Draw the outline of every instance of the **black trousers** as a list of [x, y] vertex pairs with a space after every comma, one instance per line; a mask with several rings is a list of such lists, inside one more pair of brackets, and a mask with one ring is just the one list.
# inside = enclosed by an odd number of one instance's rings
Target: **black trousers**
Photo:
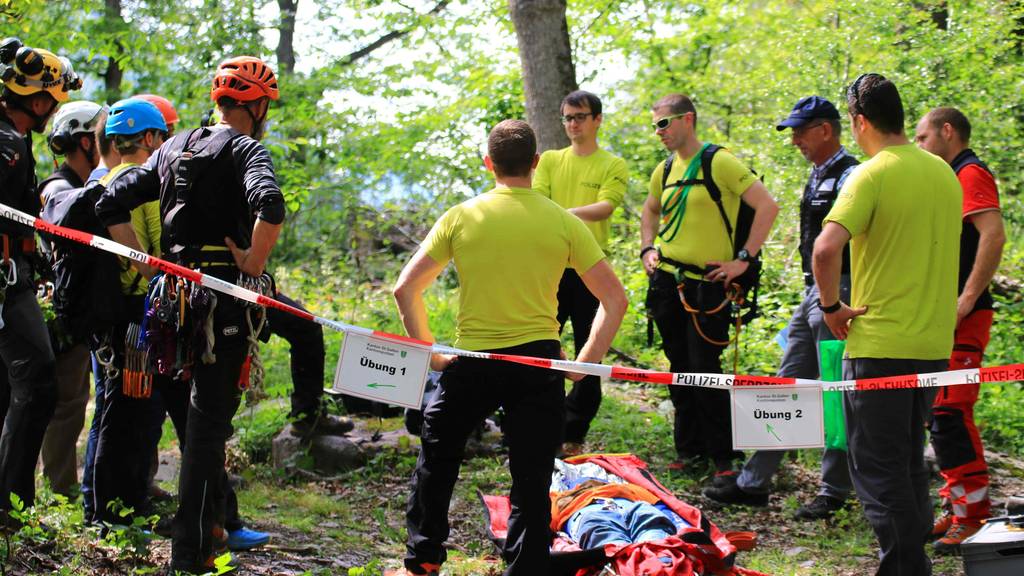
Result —
[[[934, 401], [936, 389], [916, 389], [849, 392], [844, 399], [844, 409], [847, 422], [848, 457], [853, 485], [880, 545], [880, 564], [877, 574], [881, 576], [926, 576], [931, 574], [931, 564], [925, 552], [925, 542], [934, 522], [928, 482], [928, 471], [924, 462], [925, 422]], [[921, 360], [858, 358], [844, 360], [843, 379], [868, 378], [945, 371], [948, 367], [948, 360]]]
[[[732, 461], [743, 457], [742, 453], [732, 450], [731, 406], [729, 393], [725, 390], [685, 386], [669, 386], [670, 396], [675, 409], [674, 428], [675, 449], [680, 458], [709, 457], [720, 471], [732, 468]], [[711, 343], [698, 332], [691, 314], [685, 311], [677, 289], [677, 282], [671, 274], [657, 269], [650, 280], [646, 303], [662, 338], [662, 346], [673, 372], [722, 373], [720, 358], [725, 346]], [[723, 284], [688, 280], [683, 291], [691, 307], [707, 310], [717, 307], [724, 298]], [[701, 330], [708, 338], [725, 342], [729, 337], [729, 306], [715, 314], [703, 314], [696, 316]]]
[[[408, 533], [406, 567], [415, 573], [422, 573], [421, 564], [442, 564], [446, 558], [444, 543], [449, 535], [448, 509], [463, 457], [466, 440], [483, 419], [499, 407], [504, 408], [505, 414], [502, 424], [509, 450], [509, 462], [512, 484], [510, 496], [511, 512], [503, 555], [508, 564], [505, 575], [543, 576], [548, 573], [551, 536], [549, 488], [555, 453], [561, 439], [564, 400], [563, 373], [524, 365], [482, 359], [458, 358], [442, 375], [437, 392], [425, 409], [421, 450], [413, 477], [406, 518]], [[537, 341], [493, 352], [558, 358], [560, 346], [558, 341]]]
[[[572, 322], [575, 351], [578, 355], [588, 338], [599, 306], [599, 301], [586, 287], [576, 271], [572, 269], [566, 269], [560, 282], [558, 293], [558, 308], [557, 319], [562, 330], [568, 320]], [[565, 401], [566, 412], [564, 440], [568, 442], [582, 443], [587, 435], [591, 423], [599, 409], [602, 396], [600, 377], [595, 376], [587, 376], [574, 383]]]
[[45, 432], [55, 408], [57, 393], [54, 356], [48, 331], [34, 294], [29, 288], [29, 264], [19, 259], [18, 263], [19, 277], [17, 284], [8, 288], [2, 314], [5, 326], [0, 332], [0, 358], [7, 369], [0, 370], [0, 415], [4, 419], [0, 437], [0, 512], [11, 508], [10, 493], [17, 494], [26, 507], [34, 505], [35, 490], [34, 475]]
[[144, 512], [148, 499], [149, 476], [154, 450], [160, 438], [160, 429], [155, 427], [162, 422], [165, 410], [172, 415], [172, 420], [179, 431], [179, 441], [184, 440], [189, 384], [159, 375], [153, 375], [153, 394], [147, 398], [134, 398], [123, 393], [123, 370], [125, 363], [125, 337], [130, 323], [142, 321], [144, 310], [144, 296], [125, 296], [124, 301], [125, 318], [111, 332], [111, 344], [115, 352], [114, 365], [120, 370], [116, 378], [104, 377], [102, 402], [97, 404], [101, 407], [91, 493], [94, 521], [117, 522], [120, 518], [108, 507], [115, 499], [138, 512]]
[[[297, 418], [302, 416], [313, 417], [317, 416], [322, 408], [321, 404], [324, 391], [324, 376], [325, 348], [323, 330], [320, 325], [273, 308], [267, 308], [268, 324], [271, 332], [287, 341], [290, 346], [290, 362], [293, 385], [290, 417]], [[279, 292], [273, 297], [280, 302], [304, 310], [303, 306], [296, 301]]]
[[186, 437], [179, 480], [179, 507], [174, 519], [171, 562], [171, 568], [187, 568], [206, 560], [213, 551], [213, 529], [215, 525], [224, 526], [230, 488], [224, 468], [226, 442], [233, 432], [231, 420], [240, 405], [241, 393], [238, 382], [247, 350], [248, 330], [243, 306], [230, 296], [219, 294], [213, 318], [216, 363], [210, 364], [197, 363], [193, 369], [192, 388], [186, 428]]

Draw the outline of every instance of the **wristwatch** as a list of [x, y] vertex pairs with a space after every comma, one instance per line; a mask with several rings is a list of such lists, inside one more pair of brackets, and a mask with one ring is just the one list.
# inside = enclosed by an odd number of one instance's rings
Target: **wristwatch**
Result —
[[640, 257], [642, 260], [646, 253], [650, 251], [657, 250], [657, 247], [656, 247], [652, 245], [648, 245], [648, 246], [643, 247], [640, 252]]
[[741, 248], [737, 254], [737, 259], [744, 262], [751, 263], [755, 262], [757, 260], [757, 256], [751, 255], [746, 248]]
[[818, 302], [818, 306], [821, 311], [827, 314], [830, 314], [836, 312], [841, 308], [842, 304], [841, 300], [837, 300], [833, 305], [825, 306], [819, 298]]

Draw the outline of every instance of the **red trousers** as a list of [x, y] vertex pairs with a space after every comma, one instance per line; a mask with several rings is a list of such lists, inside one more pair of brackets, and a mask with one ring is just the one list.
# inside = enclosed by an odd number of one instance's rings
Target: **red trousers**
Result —
[[[942, 387], [933, 404], [930, 426], [931, 440], [945, 485], [939, 493], [952, 509], [954, 523], [980, 525], [981, 521], [990, 517], [989, 476], [982, 444], [973, 416], [973, 409], [979, 394], [979, 384]], [[955, 332], [954, 348], [950, 361], [950, 370], [976, 368], [980, 366], [984, 351], [989, 341], [993, 315], [993, 310], [978, 310], [965, 317]]]

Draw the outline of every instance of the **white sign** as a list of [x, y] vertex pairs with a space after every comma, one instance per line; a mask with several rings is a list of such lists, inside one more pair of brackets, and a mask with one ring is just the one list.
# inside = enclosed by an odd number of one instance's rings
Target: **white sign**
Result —
[[820, 387], [812, 386], [807, 387], [755, 386], [749, 387], [737, 387], [732, 390], [733, 449], [786, 449], [819, 448], [824, 446], [824, 434], [822, 392]]
[[349, 395], [414, 409], [420, 409], [431, 356], [431, 347], [346, 332], [337, 365], [333, 389]]

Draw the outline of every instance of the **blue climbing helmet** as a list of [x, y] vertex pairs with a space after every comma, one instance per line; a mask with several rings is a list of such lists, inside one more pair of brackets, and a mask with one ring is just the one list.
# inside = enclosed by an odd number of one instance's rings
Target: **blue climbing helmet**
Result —
[[105, 135], [110, 136], [117, 135], [126, 136], [138, 134], [148, 130], [157, 130], [166, 134], [168, 129], [160, 110], [153, 104], [145, 100], [134, 98], [117, 101], [110, 109], [105, 128]]

